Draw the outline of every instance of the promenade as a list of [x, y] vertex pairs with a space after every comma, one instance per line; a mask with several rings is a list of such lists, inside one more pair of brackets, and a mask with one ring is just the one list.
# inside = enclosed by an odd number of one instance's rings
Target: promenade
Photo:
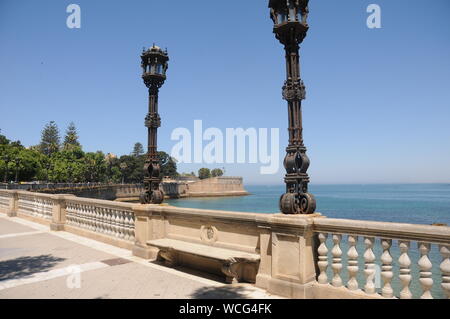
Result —
[[19, 298], [42, 298], [93, 299], [128, 298], [139, 299], [162, 298], [187, 299], [230, 298], [279, 298], [249, 284], [226, 285], [218, 278], [180, 267], [171, 269], [156, 262], [149, 261], [133, 256], [130, 250], [123, 249], [63, 231], [59, 232], [50, 231], [48, 227], [26, 220], [0, 214], [0, 299]]

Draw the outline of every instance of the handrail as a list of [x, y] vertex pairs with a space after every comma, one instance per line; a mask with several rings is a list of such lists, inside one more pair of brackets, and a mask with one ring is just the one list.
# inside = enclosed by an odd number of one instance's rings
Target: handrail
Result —
[[362, 236], [369, 236], [402, 240], [421, 241], [438, 244], [450, 244], [450, 227], [401, 223], [385, 222], [370, 221], [343, 219], [323, 218], [316, 218], [314, 221], [314, 231], [316, 232], [342, 234], [350, 234]]

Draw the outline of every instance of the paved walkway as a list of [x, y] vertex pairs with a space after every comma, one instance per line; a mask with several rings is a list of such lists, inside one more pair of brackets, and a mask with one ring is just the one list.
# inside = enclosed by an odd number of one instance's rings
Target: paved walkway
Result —
[[164, 298], [187, 299], [197, 298], [201, 299], [212, 298], [279, 298], [249, 284], [226, 285], [220, 279], [183, 268], [172, 269], [158, 263], [148, 261], [132, 256], [130, 251], [65, 232], [50, 232], [48, 227], [18, 218], [12, 218], [0, 213], [0, 299], [15, 298], [68, 298], [72, 299], [119, 298]]

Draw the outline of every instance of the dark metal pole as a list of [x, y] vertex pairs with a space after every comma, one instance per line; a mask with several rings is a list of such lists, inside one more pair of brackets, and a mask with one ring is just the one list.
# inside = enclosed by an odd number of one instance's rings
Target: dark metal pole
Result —
[[286, 149], [286, 156], [284, 160], [284, 166], [286, 170], [286, 174], [284, 179], [286, 186], [286, 193], [281, 196], [279, 204], [282, 212], [286, 214], [313, 214], [316, 208], [316, 202], [314, 196], [308, 192], [308, 184], [310, 180], [307, 173], [310, 163], [303, 140], [302, 111], [301, 113], [302, 102], [305, 98], [305, 86], [300, 76], [299, 45], [306, 36], [309, 27], [306, 22], [308, 14], [308, 0], [296, 1], [288, 0], [269, 0], [269, 7], [271, 10], [271, 17], [274, 22], [274, 27], [273, 31], [279, 41], [283, 44], [285, 49], [286, 69], [286, 80], [282, 90], [283, 98], [287, 101], [288, 107], [288, 121], [289, 143]]
[[157, 150], [157, 133], [158, 129], [161, 125], [161, 119], [158, 112], [158, 97], [159, 91], [166, 79], [166, 71], [168, 67], [168, 63], [169, 58], [167, 52], [154, 45], [149, 49], [143, 51], [141, 55], [141, 65], [143, 69], [142, 77], [149, 93], [148, 113], [145, 119], [145, 125], [147, 128], [148, 138], [146, 160], [144, 166], [144, 186], [145, 190], [140, 199], [141, 203], [146, 204], [159, 204], [163, 202], [164, 198], [164, 194], [160, 189], [161, 178], [160, 175], [160, 165]]

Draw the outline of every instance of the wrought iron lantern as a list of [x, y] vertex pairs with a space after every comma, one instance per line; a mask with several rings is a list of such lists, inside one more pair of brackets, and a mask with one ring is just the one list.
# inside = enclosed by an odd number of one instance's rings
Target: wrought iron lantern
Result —
[[316, 208], [316, 202], [314, 196], [308, 192], [308, 184], [310, 180], [307, 171], [310, 161], [306, 153], [306, 148], [303, 142], [303, 133], [301, 109], [301, 101], [305, 99], [306, 92], [304, 84], [300, 77], [299, 46], [306, 36], [309, 27], [307, 23], [308, 12], [308, 4], [309, 0], [269, 0], [270, 16], [274, 23], [273, 31], [277, 39], [284, 45], [286, 54], [286, 63], [287, 77], [282, 92], [283, 98], [288, 102], [289, 143], [286, 150], [287, 154], [284, 161], [284, 166], [286, 170], [285, 180], [286, 188], [286, 193], [281, 196], [279, 204], [281, 212], [285, 214], [313, 214]]
[[149, 91], [149, 111], [145, 119], [145, 125], [148, 129], [148, 148], [147, 157], [144, 166], [144, 182], [145, 192], [141, 194], [140, 201], [143, 204], [159, 204], [163, 202], [164, 198], [164, 194], [160, 188], [160, 166], [157, 151], [157, 130], [161, 125], [161, 120], [158, 111], [158, 96], [159, 90], [165, 82], [169, 59], [167, 50], [164, 51], [157, 46], [154, 45], [147, 50], [144, 49], [141, 55], [141, 66], [143, 71], [142, 78]]

